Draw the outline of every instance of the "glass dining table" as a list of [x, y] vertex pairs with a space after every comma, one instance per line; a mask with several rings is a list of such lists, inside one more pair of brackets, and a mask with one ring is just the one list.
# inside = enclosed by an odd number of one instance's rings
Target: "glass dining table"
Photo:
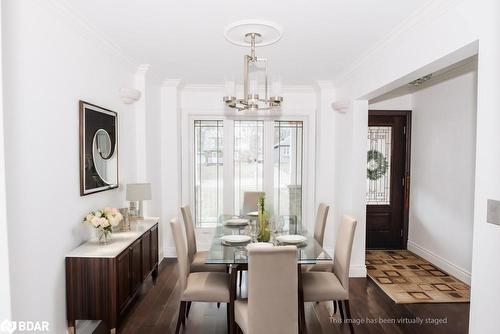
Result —
[[[215, 233], [212, 239], [211, 245], [205, 260], [205, 264], [226, 264], [230, 273], [230, 304], [232, 305], [236, 299], [237, 283], [237, 273], [248, 269], [248, 260], [246, 244], [227, 245], [220, 239], [224, 236], [231, 235], [247, 235], [251, 237], [250, 243], [257, 242], [257, 217], [246, 216], [242, 217], [227, 215], [221, 215], [218, 219]], [[304, 236], [307, 240], [297, 245], [298, 294], [299, 332], [306, 333], [303, 296], [301, 276], [302, 270], [301, 266], [315, 264], [319, 262], [332, 260], [322, 247], [307, 230], [302, 222], [295, 217], [291, 216], [279, 216], [271, 218], [271, 238], [269, 242], [277, 246], [282, 245], [278, 240], [280, 235], [290, 235], [294, 234]], [[238, 226], [226, 224], [229, 219], [241, 218], [248, 219], [249, 223]], [[234, 319], [234, 311], [231, 306], [230, 314], [230, 318]], [[234, 327], [231, 331], [234, 333]]]
[[[219, 215], [215, 233], [207, 256], [205, 260], [205, 264], [218, 264], [235, 265], [248, 263], [246, 245], [227, 245], [222, 242], [221, 237], [228, 235], [249, 235], [252, 239], [250, 243], [257, 242], [256, 236], [257, 228], [257, 217], [242, 217], [227, 215]], [[303, 226], [301, 222], [289, 216], [272, 217], [271, 228], [271, 238], [269, 242], [275, 245], [281, 245], [277, 240], [278, 235], [295, 234], [304, 236], [307, 240], [297, 246], [297, 263], [303, 265], [314, 264], [323, 261], [331, 261], [331, 257], [325, 252], [321, 246], [307, 230]], [[229, 220], [235, 218], [245, 218], [249, 220], [249, 224], [241, 226], [224, 224]]]

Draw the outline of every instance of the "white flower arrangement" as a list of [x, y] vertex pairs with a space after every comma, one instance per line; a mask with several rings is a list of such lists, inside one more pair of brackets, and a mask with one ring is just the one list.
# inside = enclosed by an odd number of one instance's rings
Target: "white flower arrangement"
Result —
[[98, 236], [100, 241], [104, 237], [106, 242], [110, 233], [112, 232], [112, 227], [117, 226], [121, 221], [124, 218], [116, 208], [112, 208], [106, 207], [106, 208], [91, 212], [84, 217], [82, 222], [90, 225], [98, 230]]

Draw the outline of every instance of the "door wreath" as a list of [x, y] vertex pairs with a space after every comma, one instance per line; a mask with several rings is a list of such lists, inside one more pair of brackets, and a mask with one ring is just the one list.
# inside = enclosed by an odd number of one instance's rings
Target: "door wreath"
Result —
[[386, 174], [388, 166], [387, 158], [380, 152], [376, 150], [369, 150], [367, 154], [367, 173], [368, 179], [374, 181], [379, 179]]

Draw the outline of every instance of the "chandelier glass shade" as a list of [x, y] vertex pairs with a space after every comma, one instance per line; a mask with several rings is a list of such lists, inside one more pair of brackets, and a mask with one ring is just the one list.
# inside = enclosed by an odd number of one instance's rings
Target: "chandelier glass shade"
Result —
[[281, 80], [275, 80], [269, 88], [268, 62], [266, 58], [257, 57], [255, 53], [256, 44], [262, 36], [258, 33], [248, 33], [244, 35], [250, 46], [250, 55], [244, 55], [243, 86], [243, 98], [236, 98], [235, 81], [226, 81], [226, 94], [223, 98], [225, 105], [229, 108], [240, 111], [279, 110], [283, 101], [281, 94]]

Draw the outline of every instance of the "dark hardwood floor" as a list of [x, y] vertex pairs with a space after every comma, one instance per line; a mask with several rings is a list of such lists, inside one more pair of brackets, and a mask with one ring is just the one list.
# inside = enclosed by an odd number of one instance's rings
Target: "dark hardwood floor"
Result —
[[[468, 333], [469, 303], [431, 304], [396, 304], [388, 297], [368, 278], [353, 278], [350, 282], [351, 311], [354, 322], [354, 333], [413, 333], [417, 334], [428, 333]], [[160, 271], [156, 286], [152, 285], [151, 278], [146, 284], [136, 304], [129, 312], [125, 320], [121, 325], [118, 332], [123, 334], [138, 333], [166, 334], [174, 332], [176, 323], [179, 304], [179, 291], [177, 283], [176, 259], [164, 259], [160, 266]], [[193, 303], [183, 333], [226, 333], [226, 312], [224, 304], [218, 310], [215, 303]], [[333, 311], [332, 303], [322, 303], [318, 304], [308, 303], [306, 307], [306, 318], [308, 333], [350, 333], [347, 325], [338, 323], [340, 319], [338, 313], [330, 320], [330, 315]], [[421, 325], [404, 323], [420, 318], [425, 322]], [[440, 325], [424, 324], [429, 319], [441, 321]], [[365, 323], [357, 324], [356, 321]], [[373, 322], [367, 325], [367, 321]]]

